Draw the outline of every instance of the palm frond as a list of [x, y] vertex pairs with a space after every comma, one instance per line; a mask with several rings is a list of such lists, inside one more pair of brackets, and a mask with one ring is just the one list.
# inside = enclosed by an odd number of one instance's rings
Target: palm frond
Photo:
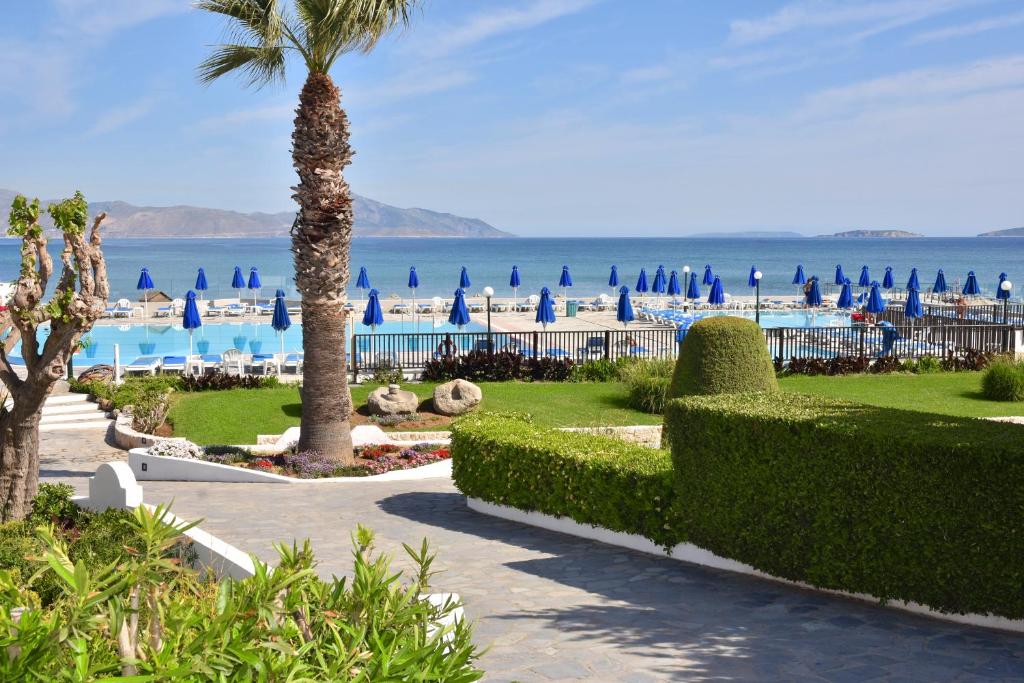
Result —
[[340, 54], [357, 51], [369, 52], [381, 38], [397, 27], [408, 25], [413, 9], [420, 0], [295, 0], [302, 36], [308, 54], [307, 61], [311, 69], [327, 72]]
[[283, 46], [269, 47], [258, 47], [245, 45], [229, 44], [218, 46], [214, 51], [199, 67], [199, 80], [204, 83], [209, 83], [227, 74], [235, 72], [241, 73], [249, 86], [263, 86], [285, 78], [285, 54]]
[[199, 77], [202, 82], [208, 83], [226, 74], [237, 71], [245, 74], [249, 85], [264, 85], [283, 78], [285, 69], [284, 50], [289, 39], [288, 28], [278, 0], [196, 0], [194, 6], [198, 9], [227, 17], [225, 44], [217, 46], [211, 56], [199, 66]]

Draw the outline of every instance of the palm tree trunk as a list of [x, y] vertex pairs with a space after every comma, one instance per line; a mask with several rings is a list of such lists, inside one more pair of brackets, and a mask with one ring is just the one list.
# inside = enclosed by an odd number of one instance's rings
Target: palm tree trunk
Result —
[[342, 175], [343, 168], [351, 162], [352, 151], [349, 145], [348, 120], [340, 105], [340, 92], [327, 74], [310, 73], [302, 90], [293, 133], [293, 164], [300, 178], [293, 197], [300, 207], [292, 230], [292, 249], [294, 256], [297, 287], [301, 295], [304, 361], [301, 431], [298, 447], [300, 451], [314, 450], [349, 464], [353, 458], [350, 424], [351, 403], [345, 368], [345, 345], [346, 312], [343, 308], [349, 276], [350, 249], [353, 225], [353, 210], [350, 190]]

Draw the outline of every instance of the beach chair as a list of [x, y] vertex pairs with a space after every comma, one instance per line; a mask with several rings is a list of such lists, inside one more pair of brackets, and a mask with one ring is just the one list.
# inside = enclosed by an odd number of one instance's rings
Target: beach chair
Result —
[[596, 360], [604, 358], [605, 348], [605, 340], [603, 336], [592, 336], [588, 338], [585, 346], [580, 348], [580, 357], [584, 360]]
[[301, 315], [302, 310], [300, 305], [287, 305], [287, 312], [291, 315]]
[[256, 305], [256, 313], [261, 316], [266, 315], [273, 315], [274, 305], [267, 303], [261, 303]]
[[516, 310], [520, 312], [528, 312], [536, 310], [536, 308], [539, 302], [539, 296], [535, 294], [531, 295], [525, 300], [516, 306]]
[[232, 303], [225, 307], [225, 314], [228, 316], [242, 316], [246, 313], [246, 306], [236, 303]]
[[198, 359], [200, 374], [205, 374], [207, 369], [213, 369], [215, 370], [220, 367], [223, 362], [223, 358], [221, 354], [202, 354]]
[[222, 353], [221, 370], [227, 374], [231, 374], [244, 375], [244, 358], [242, 353], [237, 349], [231, 348]]
[[162, 361], [159, 357], [151, 356], [144, 356], [135, 359], [129, 364], [124, 367], [125, 374], [138, 373], [155, 375], [162, 365]]
[[570, 355], [567, 351], [559, 347], [548, 347], [545, 351], [545, 355], [552, 358], [560, 359], [569, 357]]
[[269, 375], [272, 368], [279, 373], [279, 368], [278, 361], [274, 354], [256, 353], [251, 356], [249, 364], [254, 375], [257, 370], [261, 370], [263, 375]]
[[161, 372], [182, 372], [186, 369], [187, 359], [185, 356], [179, 356], [169, 355], [162, 358]]
[[226, 313], [226, 307], [218, 306], [212, 303], [210, 303], [206, 308], [205, 315], [211, 317], [223, 317]]
[[473, 351], [479, 351], [486, 352], [489, 350], [488, 341], [487, 339], [478, 339], [474, 341]]
[[172, 306], [169, 304], [164, 306], [158, 307], [154, 312], [154, 317], [171, 317], [174, 312]]
[[282, 365], [284, 370], [293, 370], [297, 374], [302, 374], [302, 372], [304, 357], [303, 353], [298, 352], [294, 352], [285, 355]]
[[417, 303], [416, 309], [419, 314], [430, 313], [434, 310], [433, 304], [429, 303]]
[[131, 303], [127, 298], [122, 298], [117, 301], [112, 310], [112, 317], [116, 318], [121, 317], [130, 318], [133, 314]]

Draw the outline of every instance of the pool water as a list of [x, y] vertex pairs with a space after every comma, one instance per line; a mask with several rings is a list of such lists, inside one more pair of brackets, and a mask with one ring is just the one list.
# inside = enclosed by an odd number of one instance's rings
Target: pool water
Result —
[[[791, 311], [762, 311], [760, 317], [760, 325], [764, 328], [776, 328], [780, 327], [797, 328], [822, 327], [850, 327], [851, 319], [848, 313], [802, 311], [798, 310]], [[752, 311], [744, 311], [739, 313], [735, 312], [710, 313], [710, 315], [732, 315], [747, 318], [753, 320], [755, 316]]]

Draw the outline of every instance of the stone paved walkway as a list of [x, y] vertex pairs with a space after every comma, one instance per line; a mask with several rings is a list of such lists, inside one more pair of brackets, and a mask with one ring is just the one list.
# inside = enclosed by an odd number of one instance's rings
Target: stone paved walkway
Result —
[[[426, 536], [438, 553], [436, 589], [461, 593], [469, 616], [477, 622], [476, 643], [489, 649], [481, 660], [490, 680], [687, 681], [1024, 681], [1024, 637], [953, 625], [705, 568], [688, 565], [471, 513], [449, 480], [429, 481], [300, 486], [150, 482], [144, 483], [146, 502], [173, 502], [173, 511], [185, 518], [204, 518], [204, 528], [237, 546], [273, 561], [272, 542], [312, 538], [325, 575], [345, 573], [351, 565], [349, 533], [360, 522], [376, 530], [378, 550], [396, 555], [396, 565], [410, 569], [400, 542], [417, 543]], [[42, 435], [43, 479], [69, 481], [84, 494], [87, 478], [101, 461], [124, 458], [124, 452], [105, 444], [102, 432], [58, 432]]]

